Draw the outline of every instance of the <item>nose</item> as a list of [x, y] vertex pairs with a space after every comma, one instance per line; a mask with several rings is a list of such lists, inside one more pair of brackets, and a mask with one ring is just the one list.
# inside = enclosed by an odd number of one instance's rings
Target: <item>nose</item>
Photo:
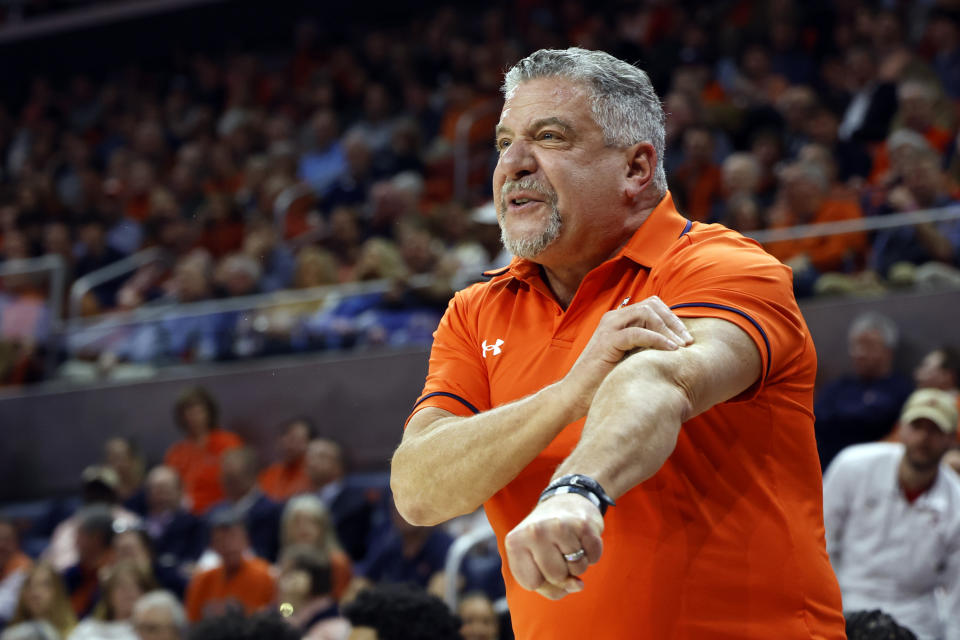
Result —
[[537, 169], [536, 157], [531, 153], [531, 146], [526, 142], [520, 139], [511, 142], [500, 154], [497, 167], [507, 180], [516, 180], [525, 176], [535, 173]]

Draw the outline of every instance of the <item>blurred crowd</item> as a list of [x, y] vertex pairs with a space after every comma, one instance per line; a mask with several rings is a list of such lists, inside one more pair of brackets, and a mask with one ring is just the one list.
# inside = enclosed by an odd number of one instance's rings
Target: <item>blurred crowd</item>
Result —
[[455, 617], [443, 600], [449, 578], [444, 566], [455, 535], [489, 528], [480, 512], [437, 527], [412, 527], [394, 509], [385, 474], [349, 473], [349, 454], [305, 417], [292, 418], [278, 427], [273, 458], [261, 466], [258, 454], [238, 435], [221, 427], [218, 401], [202, 387], [184, 389], [171, 412], [182, 437], [169, 446], [157, 465], [145, 463], [158, 452], [141, 452], [129, 438], [120, 434], [104, 443], [103, 458], [86, 467], [78, 481], [78, 500], [48, 500], [39, 514], [0, 517], [0, 639], [33, 638], [72, 640], [150, 640], [156, 638], [243, 638], [240, 628], [252, 620], [274, 625], [273, 633], [263, 630], [248, 637], [346, 640], [353, 626], [380, 629], [380, 638], [457, 638], [495, 640], [506, 621], [493, 608], [504, 592], [499, 559], [492, 537], [466, 555], [454, 575], [459, 617]]
[[[376, 279], [398, 282], [386, 307], [442, 311], [450, 292], [505, 262], [489, 192], [489, 175], [496, 158], [489, 140], [501, 102], [498, 90], [503, 69], [536, 47], [580, 46], [603, 49], [647, 69], [668, 112], [666, 167], [672, 194], [686, 216], [750, 232], [943, 207], [957, 201], [960, 170], [957, 146], [957, 101], [960, 96], [960, 12], [949, 2], [816, 2], [729, 0], [722, 2], [607, 4], [589, 9], [578, 2], [528, 2], [512, 9], [439, 6], [424, 18], [382, 28], [342, 25], [352, 38], [333, 38], [320, 28], [322, 16], [304, 16], [280, 46], [261, 51], [182, 51], [160, 72], [119, 62], [111, 74], [74, 74], [61, 83], [34, 76], [21, 104], [0, 104], [0, 259], [10, 261], [52, 253], [63, 258], [71, 282], [145, 248], [160, 247], [163, 257], [89, 291], [79, 304], [83, 315]], [[775, 242], [766, 248], [793, 268], [798, 295], [861, 292], [918, 284], [959, 282], [960, 223], [953, 221]], [[29, 276], [7, 276], [0, 291], [0, 379], [14, 383], [34, 380], [44, 375], [38, 354], [52, 322], [44, 302], [45, 283]], [[135, 349], [160, 342], [155, 332], [135, 338], [111, 356], [134, 361], [221, 359], [271, 351], [251, 347], [240, 336], [226, 345], [203, 339], [164, 351]], [[299, 331], [287, 316], [268, 332], [288, 350], [342, 343], [342, 331]], [[172, 334], [224, 334], [223, 322], [212, 320], [192, 333], [175, 326]], [[405, 286], [417, 273], [433, 275], [435, 285], [427, 292]], [[373, 342], [390, 332], [378, 324]]]

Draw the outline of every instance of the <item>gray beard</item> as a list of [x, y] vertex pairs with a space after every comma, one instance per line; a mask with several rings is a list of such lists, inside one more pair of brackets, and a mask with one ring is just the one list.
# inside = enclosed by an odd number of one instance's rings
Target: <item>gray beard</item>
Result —
[[[543, 251], [554, 241], [559, 237], [562, 227], [562, 219], [557, 208], [556, 195], [552, 190], [545, 188], [536, 181], [529, 178], [524, 178], [514, 183], [508, 182], [504, 184], [501, 194], [500, 205], [498, 209], [498, 217], [501, 229], [501, 241], [504, 246], [512, 255], [526, 259], [533, 259]], [[515, 185], [520, 189], [533, 189], [548, 197], [548, 203], [551, 207], [551, 213], [545, 229], [537, 236], [530, 238], [513, 238], [508, 235], [505, 228], [504, 219], [506, 207], [505, 194], [511, 185]]]
[[527, 259], [532, 259], [542, 252], [554, 241], [559, 237], [562, 226], [562, 221], [557, 208], [553, 204], [551, 215], [546, 227], [543, 232], [534, 237], [512, 238], [508, 236], [505, 228], [501, 226], [501, 240], [504, 246], [512, 255]]

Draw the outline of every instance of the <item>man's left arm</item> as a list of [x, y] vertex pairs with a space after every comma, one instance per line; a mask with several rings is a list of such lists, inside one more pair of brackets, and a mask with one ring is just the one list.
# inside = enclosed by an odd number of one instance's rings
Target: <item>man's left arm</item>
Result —
[[[960, 609], [960, 533], [955, 533], [953, 542], [948, 548], [945, 561], [946, 567], [941, 582], [944, 589], [944, 597], [940, 609], [945, 623], [944, 634], [944, 640], [960, 640], [960, 618], [957, 614]], [[939, 473], [945, 473], [942, 469]]]
[[[695, 339], [694, 344], [672, 352], [646, 350], [628, 357], [609, 374], [598, 390], [587, 416], [579, 444], [555, 472], [554, 478], [574, 473], [589, 476], [598, 482], [614, 500], [633, 487], [654, 475], [673, 452], [682, 423], [714, 406], [740, 394], [761, 378], [762, 358], [751, 336], [732, 322], [715, 318], [697, 318], [684, 320]], [[555, 599], [583, 588], [578, 576], [599, 559], [602, 549], [603, 519], [597, 506], [579, 494], [564, 494], [545, 499], [507, 537], [505, 542], [510, 570], [521, 586]], [[585, 558], [568, 563], [562, 555], [585, 549]]]

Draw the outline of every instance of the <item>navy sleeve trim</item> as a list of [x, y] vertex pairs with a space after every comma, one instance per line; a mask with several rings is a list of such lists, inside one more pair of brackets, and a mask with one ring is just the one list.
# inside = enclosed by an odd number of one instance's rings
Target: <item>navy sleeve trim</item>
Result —
[[739, 315], [751, 322], [760, 333], [764, 341], [768, 355], [765, 377], [769, 376], [773, 358], [770, 340], [761, 325], [749, 315], [741, 310], [729, 306], [712, 303], [684, 303], [669, 307], [673, 309], [696, 307], [702, 307], [725, 310]]
[[415, 410], [418, 406], [431, 397], [438, 396], [445, 396], [457, 400], [476, 415], [481, 412], [472, 404], [463, 398], [455, 394], [447, 392], [438, 391], [430, 393], [424, 396], [417, 401], [413, 408]]
[[692, 222], [691, 220], [687, 220], [685, 227], [681, 233], [678, 237], [682, 237], [688, 233], [692, 227]]

